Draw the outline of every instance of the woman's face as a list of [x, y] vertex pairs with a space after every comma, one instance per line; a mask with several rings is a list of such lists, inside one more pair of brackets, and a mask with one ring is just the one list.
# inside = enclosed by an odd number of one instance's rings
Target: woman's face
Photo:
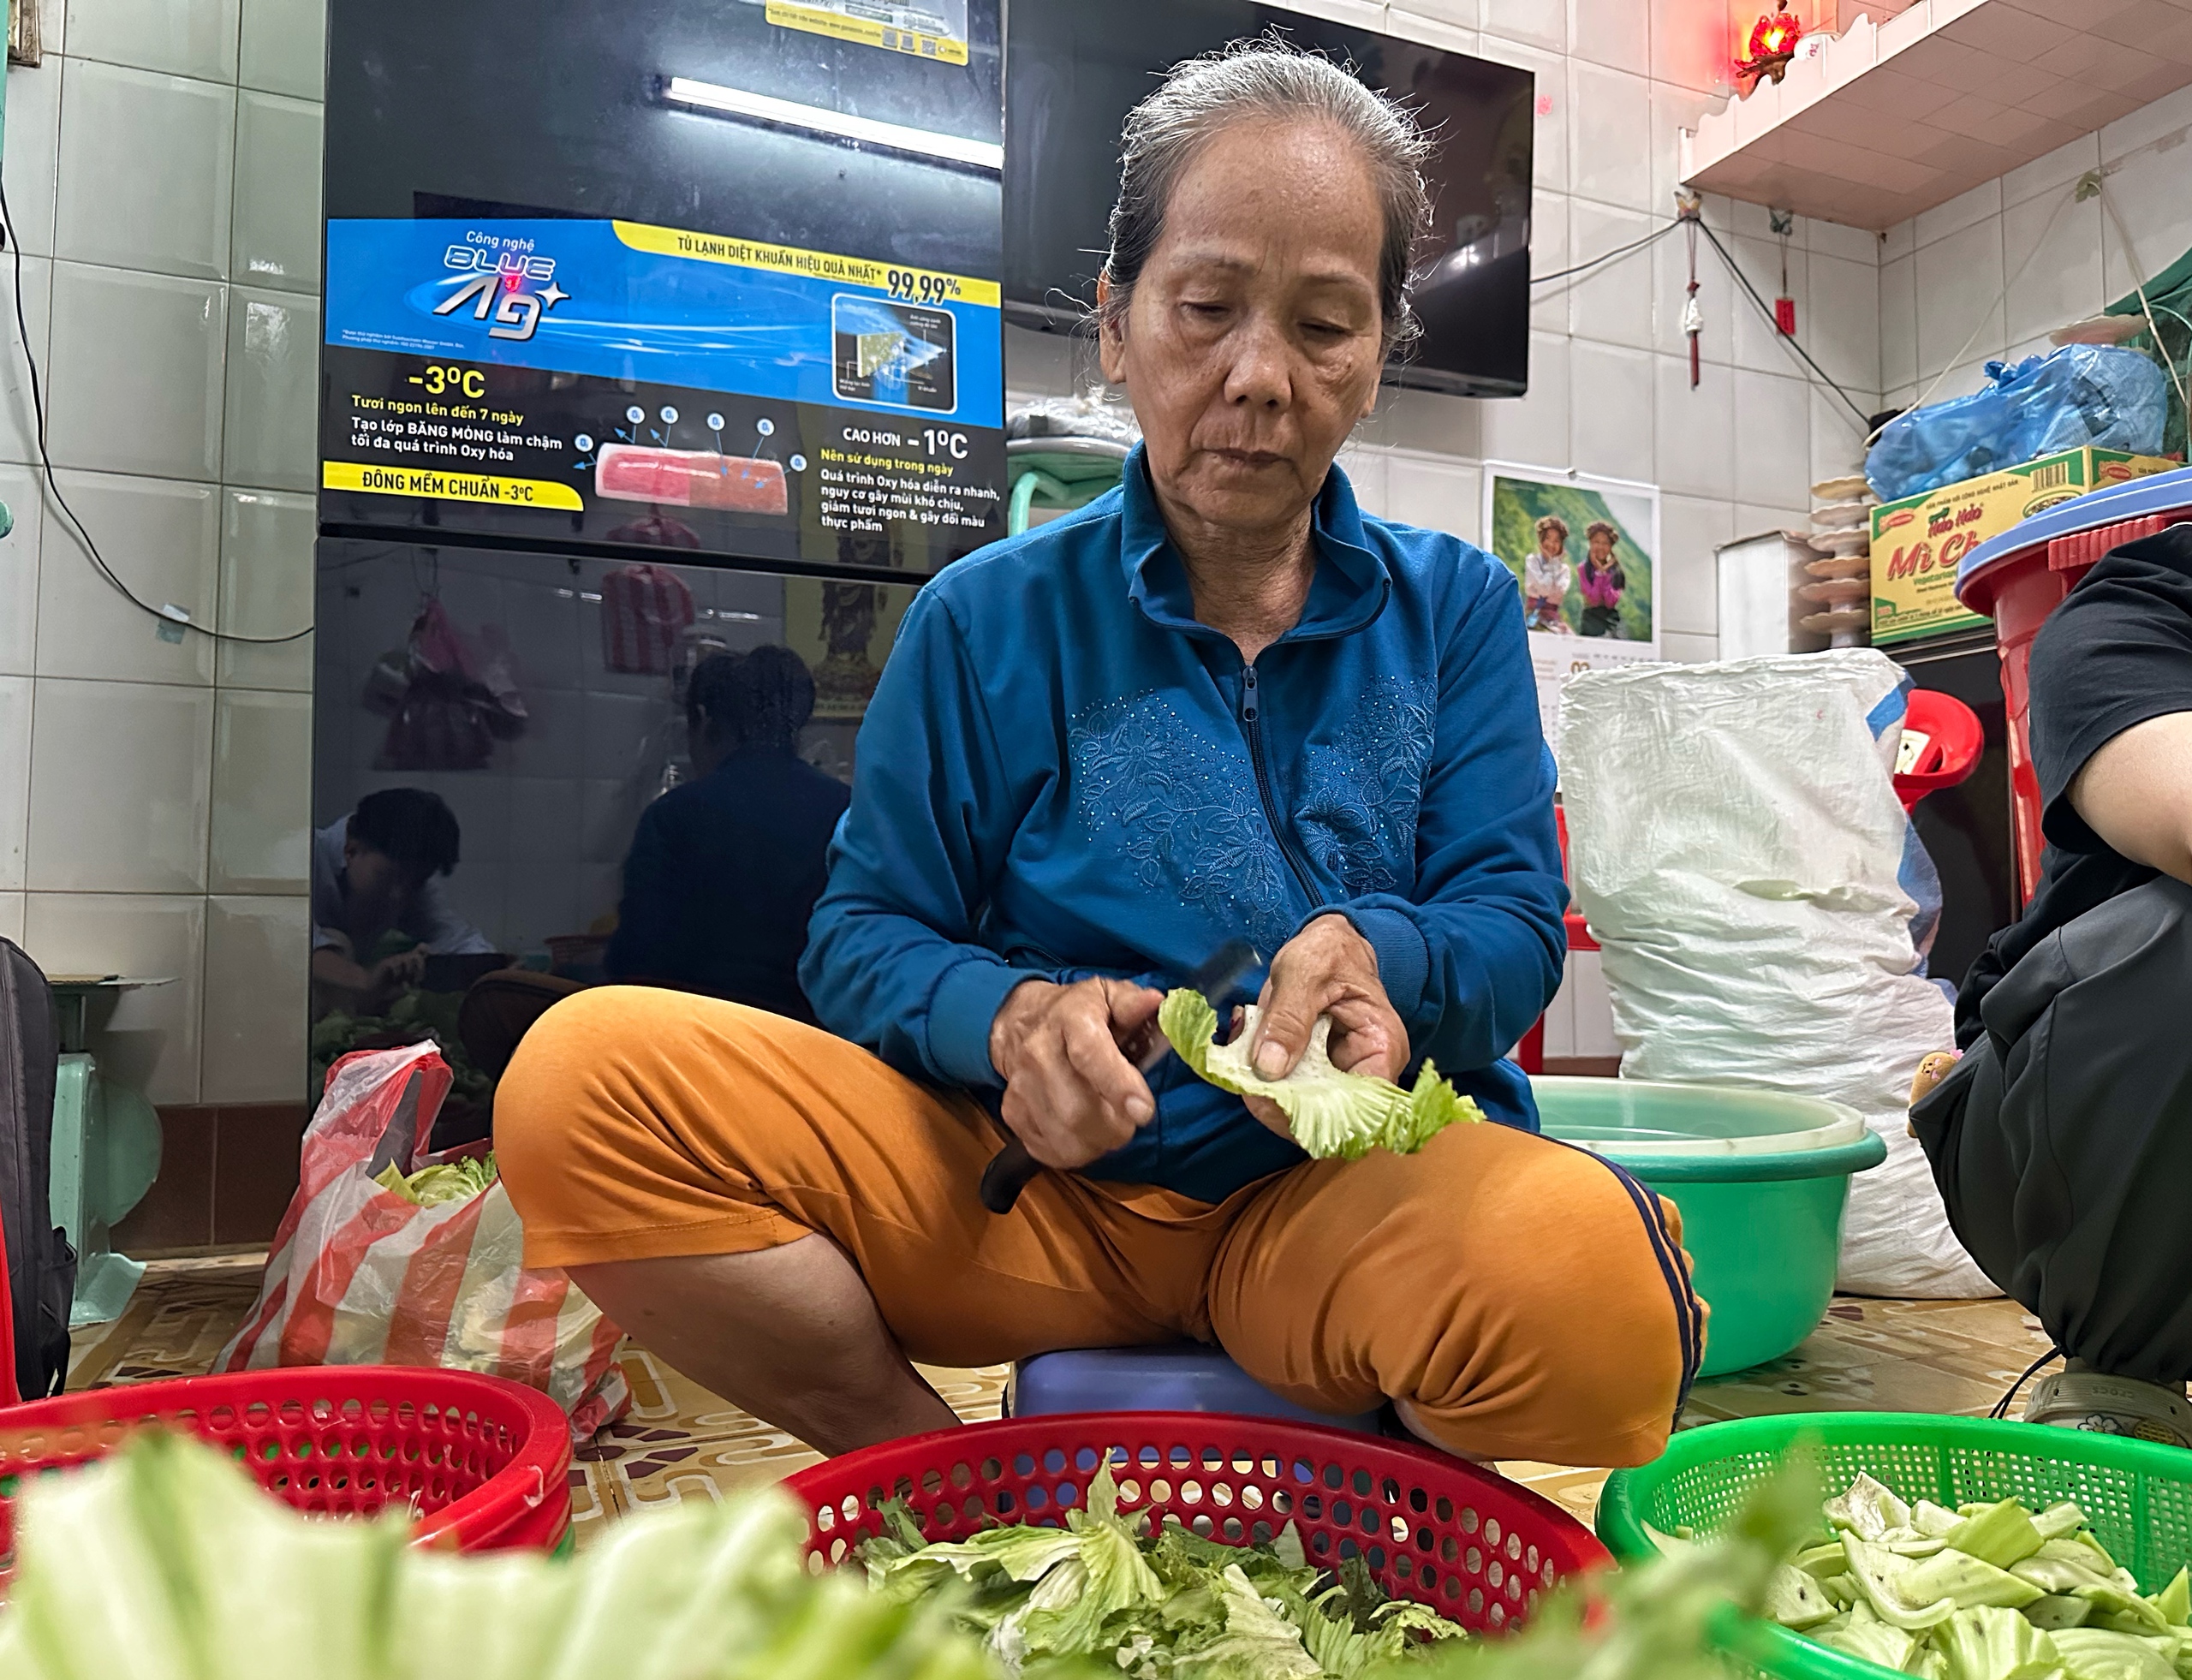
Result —
[[1326, 123], [1259, 121], [1236, 124], [1208, 140], [1176, 182], [1159, 238], [1133, 292], [1124, 318], [1106, 326], [1100, 344], [1105, 378], [1125, 386], [1144, 432], [1148, 470], [1168, 513], [1244, 533], [1290, 527], [1320, 490], [1337, 450], [1374, 404], [1383, 355], [1377, 272], [1383, 231], [1375, 182], [1355, 146]]
[[1587, 538], [1589, 557], [1595, 564], [1603, 568], [1610, 558], [1612, 549], [1612, 540], [1603, 533], [1591, 534]]
[[1566, 539], [1564, 533], [1555, 528], [1549, 527], [1540, 537], [1541, 551], [1549, 557], [1559, 557], [1564, 554]]

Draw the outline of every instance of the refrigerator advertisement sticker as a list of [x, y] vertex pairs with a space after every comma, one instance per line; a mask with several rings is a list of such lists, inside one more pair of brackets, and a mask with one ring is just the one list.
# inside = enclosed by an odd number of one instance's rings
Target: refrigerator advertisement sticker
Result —
[[957, 65], [968, 63], [967, 0], [926, 0], [926, 3], [875, 3], [873, 0], [803, 0], [799, 3], [767, 0], [765, 15], [771, 25]]
[[[672, 524], [671, 546], [723, 547], [727, 527], [774, 521], [795, 533], [800, 557], [840, 560], [863, 541], [906, 527], [932, 531], [938, 547], [959, 551], [1002, 531], [1002, 389], [998, 286], [991, 281], [709, 234], [622, 222], [546, 219], [340, 219], [329, 222], [322, 480], [325, 489], [623, 519], [616, 504]], [[640, 540], [619, 525], [593, 533], [606, 541]]]

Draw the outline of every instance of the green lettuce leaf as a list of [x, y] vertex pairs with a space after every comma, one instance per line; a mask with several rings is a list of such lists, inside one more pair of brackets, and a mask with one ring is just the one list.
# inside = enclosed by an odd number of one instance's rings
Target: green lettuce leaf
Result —
[[1852, 1533], [1867, 1542], [1880, 1540], [1889, 1530], [1909, 1526], [1912, 1516], [1911, 1508], [1885, 1485], [1861, 1471], [1841, 1496], [1826, 1501], [1823, 1512], [1832, 1527]]
[[392, 1161], [372, 1181], [383, 1188], [420, 1206], [430, 1207], [450, 1201], [468, 1200], [485, 1192], [497, 1181], [497, 1172], [491, 1152], [483, 1157], [471, 1157], [432, 1165], [408, 1176]]
[[1950, 1550], [1915, 1563], [1896, 1579], [1896, 1586], [1909, 1602], [1921, 1603], [1947, 1598], [1960, 1610], [1984, 1606], [2018, 1609], [2045, 1594], [2034, 1584], [1968, 1553]]
[[2132, 1635], [2082, 1627], [2059, 1630], [2051, 1636], [2070, 1680], [2175, 1680], [2175, 1671], [2170, 1660], [2149, 1641]]
[[1831, 1619], [1838, 1611], [1836, 1603], [1825, 1593], [1813, 1576], [1790, 1564], [1778, 1569], [1769, 1582], [1764, 1612], [1784, 1626], [1803, 1631]]
[[1218, 1589], [1226, 1613], [1224, 1634], [1190, 1655], [1175, 1659], [1171, 1673], [1180, 1680], [1286, 1680], [1287, 1676], [1312, 1680], [1324, 1671], [1305, 1647], [1301, 1631], [1266, 1602], [1237, 1566], [1230, 1566], [1220, 1574]]
[[2039, 1629], [2012, 1609], [1986, 1606], [1962, 1611], [1933, 1632], [1933, 1639], [1945, 1662], [1946, 1680], [2039, 1680], [2061, 1667], [2063, 1661], [2050, 1635]]
[[2181, 1565], [2179, 1570], [2159, 1593], [2150, 1596], [2149, 1601], [2168, 1626], [2183, 1629], [2192, 1622], [2192, 1571]]
[[1943, 1539], [1968, 1519], [1954, 1510], [1945, 1508], [1922, 1498], [1912, 1506], [1910, 1524], [1919, 1534]]
[[2021, 1502], [2009, 1498], [1965, 1520], [1944, 1537], [1947, 1546], [2004, 1570], [2039, 1551], [2045, 1540]]
[[996, 1668], [944, 1601], [906, 1606], [868, 1591], [849, 1573], [814, 1579], [806, 1567], [804, 1513], [776, 1489], [633, 1518], [569, 1563], [533, 1552], [480, 1558], [415, 1551], [402, 1510], [373, 1521], [309, 1519], [264, 1494], [235, 1463], [200, 1444], [154, 1431], [89, 1468], [39, 1480], [24, 1491], [13, 1600], [0, 1617], [0, 1676], [8, 1680], [1000, 1680]]
[[2051, 1632], [2082, 1626], [2091, 1617], [2094, 1607], [2089, 1601], [2071, 1596], [2050, 1594], [2023, 1607], [2022, 1613], [2036, 1626]]
[[1898, 1579], [1916, 1566], [1909, 1560], [1864, 1541], [1853, 1531], [1844, 1534], [1844, 1542], [1850, 1574], [1876, 1616], [1891, 1624], [1914, 1632], [1936, 1626], [1948, 1619], [1959, 1608], [1954, 1600], [1939, 1593], [1918, 1599], [1903, 1593]]
[[1357, 1159], [1374, 1147], [1410, 1154], [1449, 1124], [1484, 1118], [1474, 1100], [1457, 1093], [1427, 1058], [1412, 1091], [1384, 1079], [1336, 1069], [1329, 1058], [1330, 1019], [1320, 1016], [1296, 1068], [1283, 1080], [1269, 1081], [1255, 1071], [1248, 1058], [1255, 1035], [1258, 1010], [1249, 1006], [1242, 1030], [1230, 1045], [1214, 1043], [1218, 1021], [1206, 998], [1191, 988], [1170, 992], [1159, 1012], [1159, 1026], [1176, 1052], [1200, 1078], [1236, 1094], [1267, 1098], [1286, 1114], [1296, 1141], [1313, 1158]]
[[1073, 1559], [1046, 1574], [1032, 1592], [1022, 1631], [1032, 1654], [1087, 1655], [1103, 1648], [1105, 1626], [1112, 1617], [1159, 1606], [1166, 1595], [1163, 1583], [1143, 1558], [1135, 1539], [1115, 1522], [1074, 1510], [1068, 1517], [1079, 1549]]
[[1807, 1547], [1792, 1560], [1795, 1566], [1820, 1580], [1826, 1580], [1847, 1572], [1847, 1557], [1843, 1546], [1838, 1542]]
[[1883, 1621], [1867, 1612], [1861, 1618], [1854, 1613], [1844, 1628], [1816, 1630], [1812, 1636], [1828, 1645], [1892, 1669], [1902, 1669], [1911, 1654], [1917, 1640], [1912, 1633]]

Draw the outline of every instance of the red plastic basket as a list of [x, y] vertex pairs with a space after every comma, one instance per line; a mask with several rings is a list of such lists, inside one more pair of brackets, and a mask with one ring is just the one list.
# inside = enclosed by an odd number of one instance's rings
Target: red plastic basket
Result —
[[391, 1503], [408, 1504], [420, 1518], [417, 1544], [466, 1551], [556, 1546], [570, 1524], [569, 1421], [547, 1397], [521, 1384], [485, 1375], [419, 1367], [349, 1366], [283, 1368], [136, 1384], [84, 1391], [0, 1409], [0, 1555], [13, 1556], [13, 1498], [25, 1475], [101, 1458], [137, 1428], [154, 1423], [181, 1428], [232, 1451], [265, 1487], [298, 1510], [319, 1515], [369, 1516]]
[[1609, 1553], [1581, 1522], [1545, 1499], [1492, 1473], [1427, 1449], [1325, 1427], [1230, 1415], [1184, 1413], [1053, 1414], [978, 1424], [863, 1449], [801, 1472], [785, 1485], [810, 1510], [809, 1556], [817, 1567], [843, 1562], [854, 1545], [881, 1530], [879, 1510], [890, 1496], [904, 1499], [932, 1540], [957, 1538], [998, 1522], [1057, 1523], [1084, 1498], [1087, 1478], [1109, 1455], [1124, 1512], [1173, 1516], [1205, 1537], [1241, 1545], [1269, 1539], [1292, 1520], [1312, 1561], [1331, 1566], [1360, 1551], [1390, 1594], [1422, 1602], [1470, 1629], [1492, 1632], [1523, 1621], [1557, 1580], [1611, 1563]]

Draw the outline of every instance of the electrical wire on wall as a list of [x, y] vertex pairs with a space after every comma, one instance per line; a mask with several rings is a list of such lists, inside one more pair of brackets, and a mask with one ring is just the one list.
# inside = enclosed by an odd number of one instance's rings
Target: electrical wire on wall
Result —
[[18, 337], [27, 368], [35, 436], [42, 473], [42, 488], [64, 516], [99, 575], [128, 603], [164, 626], [179, 632], [194, 632], [218, 642], [257, 646], [277, 646], [296, 641], [312, 634], [312, 626], [279, 636], [253, 636], [229, 632], [196, 623], [179, 607], [157, 607], [138, 595], [110, 566], [58, 486], [48, 449], [45, 405], [39, 366], [31, 345], [23, 303], [22, 253], [3, 188], [0, 185], [0, 226], [13, 257], [14, 315]]
[[[2081, 202], [2088, 196], [2099, 199], [2104, 211], [2118, 235], [2141, 307], [2159, 359], [2168, 374], [2187, 419], [2188, 427], [2192, 427], [2192, 398], [2189, 398], [2184, 378], [2169, 354], [2155, 317], [2155, 307], [2148, 297], [2144, 279], [2140, 277], [2140, 261], [2132, 237], [2106, 188], [2104, 170], [2089, 170], [2074, 184], [2074, 194]], [[2162, 313], [2171, 315], [2192, 331], [2192, 322], [2186, 322], [2183, 316], [2165, 307]]]
[[1870, 415], [1850, 394], [1818, 364], [1793, 336], [1782, 331], [1772, 308], [1758, 292], [1730, 252], [1698, 211], [1685, 207], [1683, 212], [1641, 237], [1579, 264], [1542, 276], [1532, 276], [1533, 287], [1565, 282], [1601, 271], [1647, 249], [1677, 230], [1688, 228], [1702, 234], [1754, 306], [1776, 337], [1802, 362], [1812, 378], [1832, 391], [1856, 418], [1860, 428], [1869, 430]]

